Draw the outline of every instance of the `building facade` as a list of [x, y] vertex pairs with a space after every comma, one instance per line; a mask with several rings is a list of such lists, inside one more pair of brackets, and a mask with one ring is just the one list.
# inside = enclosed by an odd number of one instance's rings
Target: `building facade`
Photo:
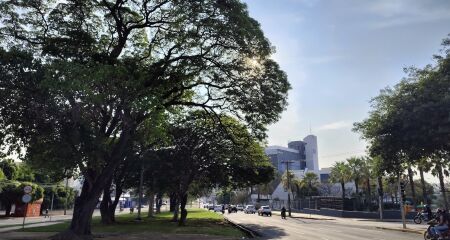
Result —
[[289, 170], [304, 170], [317, 171], [319, 170], [318, 157], [317, 141], [317, 137], [313, 135], [307, 135], [303, 140], [299, 141], [292, 141], [288, 143], [288, 147], [276, 146], [269, 146], [265, 148], [265, 152], [268, 156], [274, 167], [281, 173], [286, 171], [287, 164], [289, 164]]

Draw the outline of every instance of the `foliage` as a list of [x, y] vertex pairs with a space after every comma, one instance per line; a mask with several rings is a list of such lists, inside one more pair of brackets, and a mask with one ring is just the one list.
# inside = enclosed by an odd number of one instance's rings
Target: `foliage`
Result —
[[345, 196], [345, 183], [346, 183], [351, 180], [351, 170], [347, 163], [343, 162], [336, 162], [332, 167], [330, 174], [330, 182], [334, 183], [338, 183], [341, 185], [342, 197], [344, 200]]
[[[416, 198], [415, 200], [417, 204], [424, 203], [422, 204], [427, 204], [427, 200], [423, 198], [422, 185], [421, 181], [419, 180], [415, 180], [414, 183], [416, 187], [415, 192], [416, 190]], [[427, 196], [431, 197], [432, 199], [436, 199], [434, 186], [431, 184], [425, 181], [425, 187]], [[408, 196], [412, 196], [411, 188], [407, 187], [405, 190], [405, 194], [408, 198]]]
[[330, 174], [330, 181], [333, 183], [346, 183], [351, 180], [351, 170], [348, 165], [344, 162], [337, 162], [332, 166]]
[[[21, 0], [0, 2], [1, 17], [0, 40], [3, 47], [0, 52], [0, 141], [8, 147], [8, 152], [26, 149], [25, 156], [21, 156], [34, 167], [53, 171], [58, 175], [69, 175], [79, 170], [85, 181], [82, 192], [76, 205], [70, 232], [76, 235], [90, 235], [88, 227], [95, 201], [109, 183], [114, 173], [128, 156], [134, 141], [143, 125], [147, 123], [155, 111], [171, 111], [186, 108], [201, 110], [218, 122], [222, 113], [232, 115], [250, 129], [249, 134], [261, 141], [265, 136], [266, 126], [278, 120], [287, 103], [287, 93], [290, 88], [286, 75], [272, 59], [273, 48], [262, 32], [259, 23], [249, 16], [245, 5], [238, 0], [222, 1], [204, 1], [152, 0], [143, 3], [122, 0], [114, 1], [26, 1]], [[268, 166], [261, 166], [256, 172], [250, 172], [257, 181], [258, 173], [274, 171]], [[225, 174], [241, 172], [233, 177], [242, 177], [246, 167], [222, 172]], [[238, 183], [248, 178], [234, 179], [229, 182]], [[249, 149], [259, 155], [258, 146]]]
[[[7, 178], [2, 169], [0, 169], [0, 180], [4, 180], [7, 179]], [[1, 188], [0, 191], [1, 193]]]
[[448, 51], [449, 41], [445, 40], [443, 44], [445, 56], [435, 56], [436, 64], [427, 66], [423, 69], [411, 68], [407, 69], [408, 76], [393, 88], [386, 88], [376, 97], [372, 99], [372, 110], [366, 120], [355, 124], [354, 130], [362, 133], [362, 137], [370, 142], [370, 152], [372, 156], [380, 155], [384, 161], [383, 170], [391, 172], [400, 172], [401, 163], [407, 161], [414, 163], [422, 158], [441, 158], [446, 156], [450, 150], [450, 120], [448, 116], [448, 108], [450, 101], [448, 90], [450, 86], [449, 76], [450, 56]]
[[61, 185], [58, 185], [54, 186], [44, 187], [44, 200], [42, 204], [42, 208], [45, 208], [50, 209], [51, 207], [51, 203], [53, 197], [53, 209], [63, 209], [67, 200], [67, 207], [72, 209], [76, 193], [74, 189], [70, 187], [66, 188], [65, 186]]
[[19, 170], [17, 164], [16, 165], [12, 159], [4, 159], [0, 161], [0, 170], [2, 170], [5, 175], [6, 179], [11, 180], [16, 180], [16, 175], [17, 175]]
[[9, 216], [12, 205], [16, 203], [20, 203], [21, 199], [24, 194], [24, 190], [23, 190], [25, 186], [31, 186], [32, 190], [30, 194], [32, 198], [31, 200], [32, 202], [43, 198], [44, 190], [43, 188], [35, 184], [27, 182], [21, 182], [9, 180], [0, 180], [0, 201], [2, 205], [6, 207], [6, 215]]

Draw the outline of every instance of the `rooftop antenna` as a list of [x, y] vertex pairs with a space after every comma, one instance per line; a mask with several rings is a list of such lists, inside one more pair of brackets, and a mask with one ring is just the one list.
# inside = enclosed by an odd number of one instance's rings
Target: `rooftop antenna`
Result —
[[310, 134], [312, 134], [311, 123], [309, 125]]

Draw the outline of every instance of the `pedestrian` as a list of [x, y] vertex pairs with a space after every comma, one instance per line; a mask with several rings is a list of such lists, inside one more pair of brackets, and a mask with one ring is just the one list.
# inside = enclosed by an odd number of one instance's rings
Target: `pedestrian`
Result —
[[286, 208], [283, 206], [281, 210], [281, 215], [282, 219], [286, 219]]
[[50, 210], [46, 209], [44, 211], [44, 218], [50, 217], [48, 215], [49, 211]]
[[222, 205], [222, 214], [226, 213], [225, 212], [225, 205]]

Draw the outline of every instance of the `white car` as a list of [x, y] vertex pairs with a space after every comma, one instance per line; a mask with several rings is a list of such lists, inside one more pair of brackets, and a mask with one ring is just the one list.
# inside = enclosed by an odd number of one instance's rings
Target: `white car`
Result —
[[263, 215], [269, 216], [273, 215], [271, 213], [271, 208], [268, 206], [261, 206], [258, 210], [258, 215], [261, 216], [265, 216]]
[[238, 205], [236, 207], [238, 212], [239, 211], [243, 211], [244, 210], [244, 206], [242, 205]]
[[214, 212], [222, 212], [222, 206], [220, 205], [215, 205], [214, 208]]
[[254, 205], [247, 205], [244, 209], [244, 213], [249, 214], [253, 214], [257, 211], [256, 210]]

